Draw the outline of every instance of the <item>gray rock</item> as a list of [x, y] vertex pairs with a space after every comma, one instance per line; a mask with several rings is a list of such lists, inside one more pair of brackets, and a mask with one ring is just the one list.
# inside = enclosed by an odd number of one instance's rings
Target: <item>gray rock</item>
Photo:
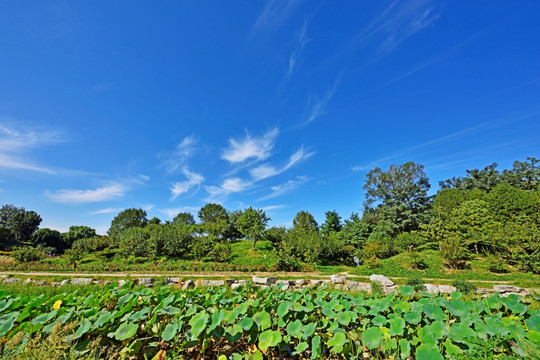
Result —
[[124, 286], [125, 285], [127, 281], [125, 280], [119, 280], [117, 286], [120, 287]]
[[370, 281], [377, 282], [378, 282], [384, 287], [388, 287], [393, 286], [396, 284], [394, 282], [385, 276], [383, 275], [373, 274], [369, 277]]
[[392, 285], [394, 286], [383, 286], [383, 291], [385, 294], [389, 294], [397, 292], [399, 289], [400, 288], [396, 285]]
[[493, 291], [498, 292], [503, 296], [503, 295], [508, 294], [512, 294], [521, 295], [523, 296], [528, 294], [528, 291], [526, 289], [514, 286], [506, 285], [494, 285], [493, 287]]
[[214, 287], [223, 286], [225, 285], [225, 281], [221, 280], [202, 280], [201, 283], [202, 286], [209, 286]]
[[56, 287], [60, 286], [60, 282], [54, 282], [54, 281], [50, 283], [51, 286]]
[[94, 280], [93, 279], [92, 284], [96, 285], [100, 285], [101, 283], [102, 282], [98, 280]]
[[5, 284], [11, 284], [16, 283], [21, 281], [21, 279], [19, 278], [6, 278], [4, 281]]
[[454, 292], [458, 290], [456, 288], [455, 286], [447, 285], [438, 285], [437, 287], [440, 293], [449, 294]]
[[440, 292], [439, 288], [435, 285], [431, 284], [424, 284], [425, 290], [427, 292], [431, 294], [438, 294]]
[[304, 279], [297, 279], [295, 282], [295, 286], [300, 287], [302, 287], [308, 285], [309, 281]]
[[257, 284], [258, 285], [271, 285], [276, 283], [277, 282], [277, 278], [275, 277], [261, 277], [253, 276], [252, 279], [253, 283]]
[[34, 281], [35, 286], [36, 285], [43, 286], [48, 285], [48, 282], [46, 281], [41, 280], [37, 281]]
[[237, 288], [246, 285], [243, 283], [234, 283], [232, 284], [231, 285], [231, 289], [235, 289]]
[[138, 285], [143, 285], [147, 287], [152, 286], [154, 282], [154, 278], [139, 278], [135, 280]]
[[225, 282], [228, 286], [230, 286], [235, 283], [235, 280], [233, 279], [226, 279]]
[[181, 279], [176, 277], [168, 277], [166, 278], [165, 279], [165, 283], [166, 285], [173, 284], [177, 284], [179, 283]]
[[65, 279], [60, 282], [60, 286], [63, 286], [70, 283], [70, 280], [69, 279]]
[[182, 288], [184, 290], [190, 289], [195, 287], [195, 285], [194, 281], [190, 280], [186, 280], [183, 285]]
[[32, 279], [28, 278], [29, 279], [27, 279], [23, 282], [26, 286], [27, 285], [32, 283]]
[[247, 285], [245, 284], [249, 283], [249, 280], [239, 280], [236, 282], [243, 285]]
[[115, 282], [108, 280], [110, 281], [105, 281], [104, 280], [103, 285], [106, 286], [113, 284]]
[[286, 291], [284, 290], [289, 290], [290, 286], [288, 284], [284, 284], [281, 288], [281, 290]]
[[74, 278], [71, 280], [71, 284], [76, 285], [86, 285], [90, 284], [93, 280], [92, 278]]
[[324, 284], [323, 281], [324, 280], [310, 280], [310, 286], [320, 286]]
[[356, 285], [356, 290], [361, 291], [370, 292], [372, 291], [371, 286], [371, 284], [367, 283], [358, 283], [357, 287]]
[[0, 279], [6, 278], [9, 276], [5, 274], [1, 274], [3, 275], [0, 275]]
[[347, 277], [343, 275], [340, 275], [336, 274], [331, 276], [331, 282], [335, 284], [344, 284], [347, 279]]

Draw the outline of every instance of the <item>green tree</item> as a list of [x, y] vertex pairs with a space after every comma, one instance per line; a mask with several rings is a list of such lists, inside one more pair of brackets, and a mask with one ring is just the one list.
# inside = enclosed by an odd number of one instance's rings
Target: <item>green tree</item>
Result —
[[253, 209], [251, 206], [243, 211], [241, 215], [238, 217], [237, 222], [238, 230], [247, 238], [253, 241], [253, 250], [255, 250], [256, 243], [260, 238], [265, 229], [270, 218], [267, 217], [265, 213], [262, 209]]
[[322, 234], [326, 236], [330, 234], [331, 233], [336, 233], [341, 231], [342, 229], [341, 218], [338, 213], [334, 210], [332, 211], [326, 211], [325, 214], [325, 221], [321, 228], [321, 230]]
[[80, 226], [70, 226], [69, 231], [63, 234], [64, 241], [67, 247], [71, 247], [76, 240], [83, 239], [91, 238], [97, 236], [96, 230], [92, 228], [87, 226], [82, 225]]
[[360, 219], [357, 214], [353, 214], [350, 219], [346, 220], [345, 224], [339, 234], [342, 239], [346, 245], [352, 245], [357, 248], [361, 248], [367, 240], [373, 230], [373, 225], [370, 224]]
[[204, 206], [199, 210], [198, 215], [204, 230], [208, 233], [216, 237], [223, 237], [225, 232], [229, 225], [229, 213], [222, 205], [214, 203], [209, 203]]
[[519, 161], [514, 161], [512, 170], [504, 170], [501, 176], [501, 180], [508, 183], [517, 188], [529, 191], [537, 188], [540, 183], [540, 160], [533, 157], [527, 157], [527, 161], [523, 162]]
[[0, 250], [7, 250], [12, 247], [15, 243], [15, 239], [13, 234], [10, 229], [7, 228], [3, 226], [0, 226]]
[[391, 225], [395, 233], [417, 230], [420, 224], [427, 223], [431, 216], [431, 197], [426, 194], [430, 188], [429, 180], [424, 171], [423, 165], [411, 162], [400, 165], [391, 165], [386, 172], [379, 168], [372, 169], [366, 176], [364, 187], [366, 199], [364, 206], [367, 212], [375, 210], [381, 221]]
[[148, 221], [148, 225], [157, 225], [161, 224], [161, 219], [157, 218], [158, 217], [154, 217]]
[[140, 228], [144, 228], [148, 223], [146, 211], [141, 209], [131, 208], [122, 211], [112, 220], [111, 225], [108, 231], [108, 235], [115, 241], [116, 241], [121, 233], [126, 230], [132, 228], [136, 227]]
[[293, 220], [293, 229], [302, 231], [307, 232], [318, 232], [319, 228], [318, 224], [311, 213], [302, 210], [298, 212], [295, 216]]
[[195, 225], [195, 223], [196, 223], [192, 214], [187, 212], [180, 212], [180, 213], [176, 215], [173, 219], [173, 223], [184, 225]]
[[22, 207], [16, 207], [13, 205], [3, 205], [0, 209], [0, 225], [8, 229], [12, 232], [15, 243], [19, 243], [29, 241], [32, 233], [38, 229], [42, 219], [35, 211], [27, 211]]
[[65, 243], [61, 233], [58, 231], [47, 228], [42, 228], [33, 233], [31, 237], [31, 241], [34, 246], [52, 247], [56, 249], [57, 251], [61, 251], [65, 249]]

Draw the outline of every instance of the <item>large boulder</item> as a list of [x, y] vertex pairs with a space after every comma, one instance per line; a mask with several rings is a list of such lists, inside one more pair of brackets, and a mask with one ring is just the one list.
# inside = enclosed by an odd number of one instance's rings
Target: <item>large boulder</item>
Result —
[[453, 293], [453, 292], [457, 291], [457, 288], [455, 286], [449, 285], [438, 285], [437, 287], [440, 293], [449, 294]]
[[346, 282], [347, 278], [346, 276], [342, 275], [335, 274], [331, 276], [331, 282], [334, 284], [343, 284]]
[[195, 287], [195, 285], [194, 281], [190, 280], [186, 280], [183, 285], [182, 288], [184, 290], [190, 289]]
[[428, 293], [433, 294], [438, 294], [440, 291], [438, 287], [436, 285], [432, 284], [424, 284], [425, 291]]
[[147, 277], [149, 278], [140, 278], [136, 279], [136, 283], [139, 285], [143, 285], [147, 287], [152, 286], [154, 282], [154, 278]]
[[173, 284], [180, 284], [178, 283], [182, 280], [180, 278], [174, 277], [169, 277], [165, 278], [165, 283], [166, 285]]
[[394, 282], [385, 276], [384, 275], [372, 274], [369, 279], [373, 282], [378, 282], [384, 287], [388, 287], [396, 285], [394, 283]]
[[499, 292], [501, 296], [505, 297], [511, 294], [515, 294], [520, 296], [524, 296], [528, 295], [528, 290], [519, 287], [507, 285], [494, 285], [493, 287], [493, 291], [498, 292]]
[[71, 284], [76, 285], [89, 285], [95, 279], [89, 278], [74, 278], [71, 280]]
[[21, 281], [21, 279], [19, 278], [6, 278], [4, 281], [5, 284], [11, 284], [16, 283]]
[[272, 285], [276, 283], [277, 282], [277, 278], [275, 277], [261, 277], [253, 276], [252, 279], [253, 283], [259, 285]]
[[201, 280], [201, 285], [204, 286], [209, 286], [214, 287], [223, 286], [225, 285], [225, 281], [221, 280]]

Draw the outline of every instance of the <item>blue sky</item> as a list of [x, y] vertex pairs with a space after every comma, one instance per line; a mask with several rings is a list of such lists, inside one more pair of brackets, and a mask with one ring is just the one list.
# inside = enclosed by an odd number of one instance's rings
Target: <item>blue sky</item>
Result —
[[290, 224], [297, 211], [308, 210], [322, 223], [325, 211], [336, 209], [344, 218], [361, 211], [364, 198], [362, 188], [366, 173], [372, 168], [413, 161], [423, 163], [435, 193], [438, 181], [497, 161], [502, 169], [529, 156], [540, 157], [540, 3], [535, 1], [342, 1], [338, 7], [334, 1], [163, 1], [158, 4], [140, 1], [0, 1], [0, 204], [12, 204], [36, 211], [43, 217], [42, 226], [66, 231], [70, 225], [89, 225], [104, 233], [119, 210], [137, 206], [166, 221], [181, 211], [195, 212], [207, 202], [221, 202], [229, 211], [252, 206], [265, 209], [274, 225]]

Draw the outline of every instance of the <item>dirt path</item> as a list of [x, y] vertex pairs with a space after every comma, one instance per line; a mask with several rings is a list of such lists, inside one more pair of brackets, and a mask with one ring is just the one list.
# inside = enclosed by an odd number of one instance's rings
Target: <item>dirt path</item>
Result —
[[[0, 272], [0, 275], [33, 276], [44, 276], [51, 277], [55, 276], [64, 277], [128, 277], [134, 278], [155, 277], [170, 277], [201, 278], [213, 278], [218, 277], [222, 278], [233, 277], [250, 277], [254, 275], [259, 276], [274, 276], [296, 278], [306, 277], [309, 278], [330, 278], [332, 275], [326, 275], [315, 272], [292, 272], [286, 273], [264, 272], [247, 273], [243, 272], [216, 272], [194, 273], [67, 273], [45, 272], [22, 272], [9, 271], [5, 272]], [[510, 281], [470, 280], [478, 283], [495, 284], [510, 284], [514, 282]], [[436, 283], [442, 281], [448, 281], [454, 279], [442, 278], [421, 278], [428, 283]], [[362, 278], [367, 278], [367, 275], [352, 275], [347, 272], [343, 272], [339, 274], [353, 278], [357, 277]], [[388, 276], [394, 280], [407, 280], [407, 277], [400, 277]]]

